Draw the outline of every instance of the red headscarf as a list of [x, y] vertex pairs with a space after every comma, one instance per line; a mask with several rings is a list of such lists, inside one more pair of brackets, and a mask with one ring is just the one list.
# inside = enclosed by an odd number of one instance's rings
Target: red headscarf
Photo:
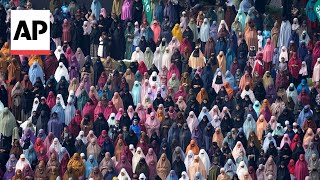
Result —
[[41, 139], [42, 138], [37, 138], [35, 144], [34, 143], [34, 148], [37, 153], [39, 153], [41, 148], [44, 148], [44, 144]]
[[292, 140], [290, 145], [290, 149], [293, 151], [295, 148], [297, 143], [302, 141], [300, 139], [300, 138], [298, 134], [296, 134]]
[[107, 131], [106, 130], [102, 130], [101, 135], [98, 137], [97, 142], [100, 147], [102, 147], [103, 143], [105, 138], [109, 138], [108, 135]]
[[51, 110], [56, 104], [56, 98], [53, 91], [50, 91], [46, 100], [46, 103], [49, 107]]
[[138, 69], [142, 76], [145, 72], [148, 72], [148, 70], [144, 62], [142, 61], [140, 61], [139, 64]]
[[300, 59], [298, 57], [296, 52], [294, 52], [291, 57], [288, 63], [288, 66], [290, 74], [296, 79], [299, 77], [299, 72], [301, 68], [302, 63]]
[[296, 178], [298, 179], [296, 180], [304, 180], [306, 176], [310, 175], [309, 174], [308, 169], [308, 165], [303, 154], [300, 154], [299, 158], [296, 163], [295, 166], [295, 173], [294, 173]]
[[301, 92], [298, 97], [298, 100], [300, 100], [303, 106], [310, 104], [310, 97], [308, 93], [307, 94], [306, 89], [303, 88]]
[[101, 101], [100, 100], [94, 110], [94, 122], [98, 117], [98, 116], [100, 113], [104, 113], [105, 108], [104, 107]]
[[74, 54], [71, 48], [69, 47], [66, 49], [65, 56], [69, 63], [71, 62], [72, 55], [73, 57], [74, 55]]
[[186, 47], [189, 51], [193, 48], [192, 47], [189, 41], [185, 38], [180, 42], [180, 53], [183, 54], [185, 50]]
[[114, 106], [112, 101], [110, 101], [109, 100], [108, 105], [105, 109], [103, 113], [105, 118], [108, 119], [111, 114], [111, 113], [115, 113], [116, 115], [117, 111], [116, 108], [114, 107], [116, 106]]
[[295, 163], [293, 159], [291, 159], [287, 167], [289, 171], [290, 174], [294, 175], [295, 173]]
[[97, 83], [99, 87], [104, 87], [106, 82], [107, 82], [108, 77], [105, 72], [102, 72], [102, 73], [99, 78]]

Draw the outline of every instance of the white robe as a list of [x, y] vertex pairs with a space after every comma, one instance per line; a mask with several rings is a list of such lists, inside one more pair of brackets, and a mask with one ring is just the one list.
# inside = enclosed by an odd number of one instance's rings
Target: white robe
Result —
[[67, 68], [66, 68], [62, 62], [60, 62], [59, 65], [56, 70], [54, 76], [57, 82], [59, 82], [62, 76], [64, 76], [67, 81], [69, 81], [69, 76]]
[[138, 52], [136, 51], [133, 52], [131, 58], [132, 63], [134, 61], [141, 62], [139, 61], [144, 61], [144, 55], [142, 51], [140, 49]]

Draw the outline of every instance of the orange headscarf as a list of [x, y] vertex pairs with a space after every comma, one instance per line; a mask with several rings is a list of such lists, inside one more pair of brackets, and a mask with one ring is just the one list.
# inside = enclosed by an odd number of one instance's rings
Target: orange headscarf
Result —
[[231, 87], [229, 82], [227, 80], [224, 84], [224, 87], [227, 93], [229, 98], [232, 98], [233, 94], [233, 90], [232, 87]]
[[216, 129], [212, 137], [212, 142], [216, 142], [219, 148], [222, 148], [222, 143], [224, 139], [223, 134], [222, 136], [221, 130], [220, 128], [216, 128]]
[[205, 88], [201, 88], [201, 89], [197, 95], [196, 100], [197, 100], [200, 105], [204, 99], [208, 99], [208, 93], [207, 93]]
[[263, 109], [264, 111], [264, 109], [266, 105], [271, 112], [270, 104], [268, 100], [266, 99], [264, 99], [262, 103], [260, 109], [260, 113]]
[[193, 138], [190, 142], [190, 143], [187, 147], [185, 153], [187, 154], [190, 149], [194, 154], [194, 155], [198, 155], [200, 150], [200, 149], [195, 140]]
[[258, 140], [262, 140], [262, 136], [264, 131], [267, 127], [268, 124], [266, 120], [265, 119], [264, 115], [260, 115], [260, 117], [258, 119], [256, 124], [256, 128]]

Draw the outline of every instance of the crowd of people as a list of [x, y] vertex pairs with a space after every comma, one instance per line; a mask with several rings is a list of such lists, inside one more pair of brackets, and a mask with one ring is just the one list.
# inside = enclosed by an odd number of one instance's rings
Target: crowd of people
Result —
[[145, 14], [142, 0], [113, 0], [112, 11], [108, 13], [98, 0], [93, 0], [91, 7], [86, 7], [75, 0], [50, 0], [51, 22], [51, 53], [47, 55], [10, 55], [10, 23], [12, 10], [32, 10], [32, 2], [24, 0], [1, 0], [0, 8], [0, 180], [76, 180], [80, 179], [97, 180], [237, 180], [320, 180], [320, 174], [320, 28], [314, 7], [317, 0], [211, 0], [207, 2], [197, 0], [175, 1], [151, 0], [152, 20]]

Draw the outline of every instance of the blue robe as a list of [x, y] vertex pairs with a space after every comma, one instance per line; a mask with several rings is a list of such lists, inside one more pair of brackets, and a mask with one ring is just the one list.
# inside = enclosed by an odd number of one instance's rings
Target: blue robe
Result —
[[135, 106], [139, 105], [137, 104], [141, 102], [141, 85], [137, 80], [136, 82], [135, 80], [134, 85], [132, 89], [132, 94], [131, 92], [133, 100]]
[[65, 123], [65, 115], [63, 107], [62, 107], [60, 103], [59, 105], [57, 104], [52, 108], [51, 113], [52, 115], [55, 111], [57, 114], [57, 116], [60, 123], [63, 124]]
[[98, 20], [99, 15], [100, 17], [100, 12], [102, 7], [100, 1], [98, 0], [93, 0], [92, 4], [91, 5], [92, 15], [93, 13]]
[[30, 68], [29, 69], [29, 73], [28, 71], [29, 78], [32, 84], [34, 85], [36, 81], [37, 77], [41, 77], [40, 78], [43, 84], [44, 82], [44, 74], [42, 69], [40, 65], [36, 62], [35, 63], [34, 62]]
[[[95, 166], [98, 166], [98, 164], [96, 160], [95, 160], [93, 155], [90, 155], [88, 159], [85, 164], [85, 177], [88, 179], [93, 170]], [[91, 161], [92, 159], [92, 163]]]

